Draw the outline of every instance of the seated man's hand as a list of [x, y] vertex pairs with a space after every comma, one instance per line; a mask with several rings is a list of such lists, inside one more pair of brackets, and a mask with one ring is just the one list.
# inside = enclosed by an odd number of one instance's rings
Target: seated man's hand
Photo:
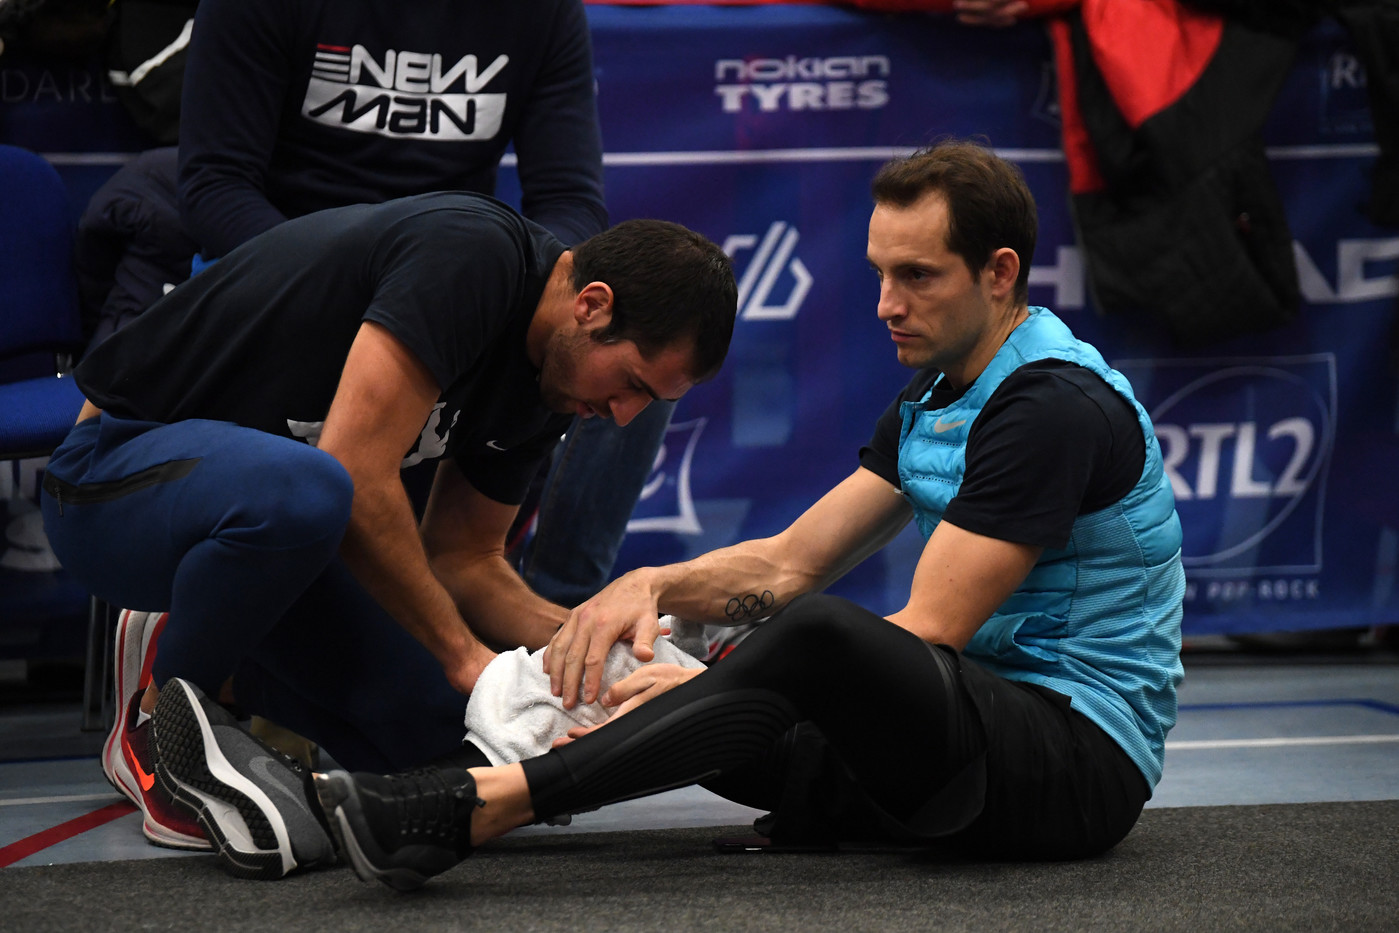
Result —
[[634, 657], [643, 662], [654, 659], [654, 641], [661, 633], [656, 597], [647, 583], [644, 571], [633, 571], [615, 581], [591, 599], [574, 609], [566, 622], [552, 638], [544, 653], [543, 664], [549, 675], [551, 693], [561, 699], [565, 708], [570, 709], [581, 699], [586, 703], [595, 701], [600, 690], [603, 666], [613, 644], [620, 640], [632, 641]]
[[599, 698], [604, 707], [616, 707], [606, 722], [591, 726], [578, 726], [570, 729], [566, 735], [554, 740], [553, 747], [560, 747], [612, 721], [646, 702], [703, 672], [704, 668], [689, 668], [674, 664], [663, 663], [645, 665], [611, 686]]

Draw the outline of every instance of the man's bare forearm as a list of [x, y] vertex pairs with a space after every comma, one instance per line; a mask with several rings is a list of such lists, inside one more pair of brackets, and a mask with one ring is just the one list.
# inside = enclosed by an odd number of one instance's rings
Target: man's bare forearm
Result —
[[458, 610], [477, 637], [501, 651], [521, 646], [534, 650], [545, 646], [568, 617], [568, 610], [544, 599], [530, 589], [500, 553], [439, 556], [431, 562], [434, 572], [450, 594]]
[[714, 551], [683, 563], [634, 571], [656, 596], [659, 611], [685, 619], [723, 625], [739, 624], [768, 616], [816, 586], [819, 580], [806, 568], [784, 558], [776, 537], [747, 541]]
[[492, 652], [465, 626], [449, 593], [433, 575], [415, 525], [409, 500], [400, 483], [357, 486], [351, 512], [351, 519], [340, 549], [349, 567], [372, 597], [441, 663], [456, 688], [468, 691]]

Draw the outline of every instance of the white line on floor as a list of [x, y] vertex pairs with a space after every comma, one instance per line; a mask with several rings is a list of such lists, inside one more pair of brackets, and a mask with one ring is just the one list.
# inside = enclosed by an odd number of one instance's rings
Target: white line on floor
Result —
[[116, 802], [125, 798], [112, 792], [105, 793], [22, 798], [0, 799], [0, 807], [11, 806], [105, 800]]
[[[1380, 734], [1374, 735], [1276, 737], [1262, 738], [1204, 740], [1172, 740], [1165, 743], [1166, 749], [1174, 751], [1185, 750], [1209, 750], [1216, 749], [1343, 745], [1348, 744], [1378, 744], [1399, 742], [1399, 734]], [[0, 807], [105, 800], [116, 801], [123, 798], [112, 793], [88, 794], [6, 799], [0, 799]]]

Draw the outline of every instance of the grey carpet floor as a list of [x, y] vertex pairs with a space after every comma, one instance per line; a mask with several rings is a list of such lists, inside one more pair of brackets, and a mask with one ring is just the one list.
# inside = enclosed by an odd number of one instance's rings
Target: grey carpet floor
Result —
[[237, 881], [219, 871], [210, 857], [14, 868], [0, 871], [0, 929], [29, 932], [146, 930], [217, 931], [289, 930], [392, 933], [422, 930], [587, 931], [720, 930], [724, 931], [1087, 930], [1212, 931], [1216, 930], [1399, 931], [1399, 800], [1365, 802], [1147, 810], [1129, 838], [1104, 857], [1073, 863], [1014, 864], [960, 861], [914, 851], [857, 851], [834, 854], [720, 854], [709, 843], [727, 831], [712, 828], [509, 838], [493, 843], [419, 892], [406, 895], [359, 882], [346, 867], [265, 883]]

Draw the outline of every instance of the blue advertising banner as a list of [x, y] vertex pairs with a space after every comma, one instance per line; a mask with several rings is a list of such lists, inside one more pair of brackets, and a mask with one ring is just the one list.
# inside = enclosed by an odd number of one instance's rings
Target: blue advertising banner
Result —
[[[1393, 623], [1399, 604], [1393, 582], [1399, 497], [1381, 480], [1399, 465], [1391, 328], [1395, 322], [1399, 231], [1373, 228], [1361, 213], [1375, 152], [1361, 68], [1339, 28], [1326, 25], [1309, 38], [1275, 109], [1266, 137], [1275, 177], [1289, 208], [1305, 305], [1299, 320], [1283, 328], [1196, 350], [1179, 349], [1155, 320], [1103, 317], [1094, 309], [1071, 223], [1049, 44], [1035, 23], [1005, 31], [969, 29], [932, 16], [879, 17], [824, 7], [688, 8], [592, 9], [612, 217], [660, 215], [692, 225], [725, 246], [741, 279], [740, 318], [730, 359], [720, 377], [681, 401], [667, 446], [634, 517], [618, 569], [684, 558], [737, 540], [776, 533], [850, 471], [876, 419], [908, 378], [874, 313], [878, 287], [864, 260], [869, 179], [882, 161], [944, 135], [982, 135], [1023, 169], [1040, 206], [1041, 234], [1031, 273], [1031, 301], [1051, 307], [1127, 375], [1156, 422], [1184, 527], [1188, 632], [1203, 634]], [[913, 529], [831, 589], [881, 612], [901, 608], [922, 543]]]
[[[1173, 345], [1161, 323], [1138, 316], [1102, 316], [1093, 305], [1071, 220], [1049, 44], [1039, 23], [1001, 30], [965, 28], [944, 17], [871, 14], [827, 6], [590, 6], [611, 219], [651, 216], [679, 221], [708, 235], [733, 257], [740, 280], [740, 314], [730, 358], [720, 375], [684, 398], [630, 527], [618, 569], [685, 558], [741, 539], [776, 533], [852, 470], [877, 418], [908, 378], [874, 312], [878, 286], [864, 259], [870, 178], [883, 161], [945, 135], [981, 135], [1022, 168], [1038, 201], [1042, 229], [1031, 271], [1031, 302], [1052, 308], [1128, 377], [1156, 423], [1185, 531], [1188, 634], [1270, 631], [1393, 623], [1398, 616], [1399, 493], [1390, 479], [1399, 465], [1399, 390], [1392, 339], [1399, 288], [1399, 230], [1376, 228], [1362, 214], [1376, 152], [1362, 69], [1340, 28], [1327, 22], [1307, 38], [1265, 130], [1271, 167], [1288, 209], [1304, 301], [1302, 313], [1288, 326], [1191, 351]], [[143, 143], [96, 70], [6, 62], [0, 69], [0, 139], [50, 155], [68, 181], [78, 210], [102, 179]], [[888, 548], [831, 588], [882, 613], [902, 607], [922, 542], [911, 526]], [[516, 200], [519, 189], [506, 164], [500, 195]]]

